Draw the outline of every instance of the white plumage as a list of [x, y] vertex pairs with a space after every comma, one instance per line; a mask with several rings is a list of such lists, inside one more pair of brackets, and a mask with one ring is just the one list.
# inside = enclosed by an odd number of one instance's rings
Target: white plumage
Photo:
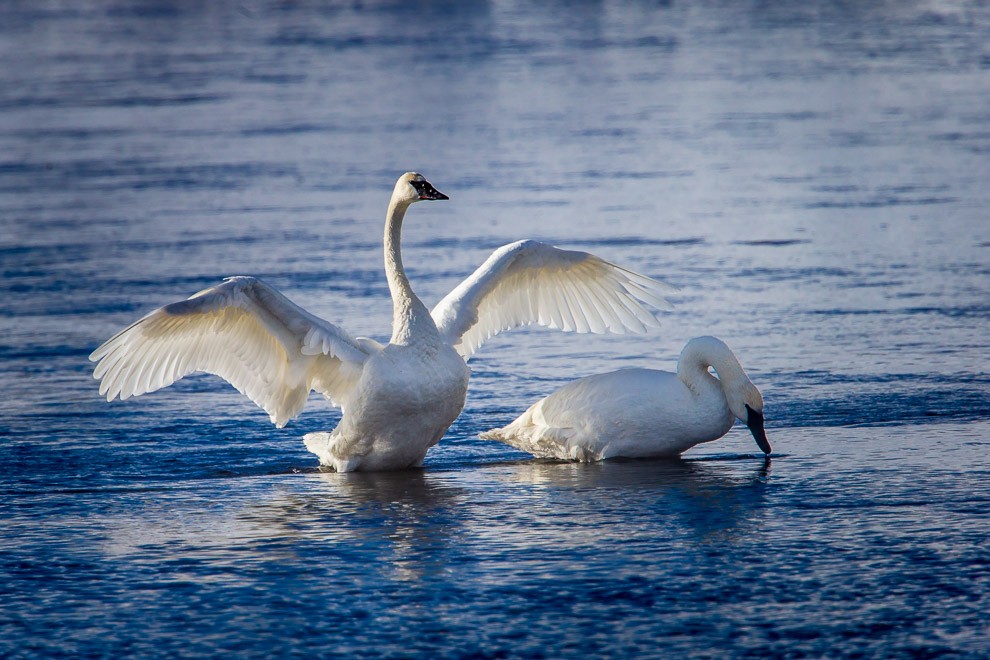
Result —
[[222, 284], [203, 291], [186, 300], [159, 308], [115, 336], [91, 354], [90, 359], [99, 362], [93, 375], [101, 381], [100, 392], [109, 402], [116, 398], [124, 399], [160, 389], [197, 370], [219, 375], [265, 410], [279, 428], [300, 412], [312, 388], [322, 393], [337, 405], [342, 405], [347, 392], [351, 390], [369, 353], [343, 330], [304, 311], [268, 285], [252, 277], [230, 277]]
[[[736, 418], [747, 424], [761, 450], [768, 454], [772, 451], [764, 429], [762, 395], [746, 374], [735, 355], [724, 342], [713, 337], [700, 337], [691, 340], [682, 351], [676, 373], [639, 368], [627, 369], [586, 377], [569, 383], [533, 405], [509, 425], [483, 433], [481, 438], [501, 441], [538, 457], [585, 461], [595, 461], [617, 457], [638, 458], [675, 457], [695, 445], [720, 438], [728, 432]], [[716, 371], [718, 379], [709, 373], [709, 366]]]
[[442, 336], [465, 357], [471, 356], [484, 341], [504, 330], [535, 323], [552, 328], [583, 333], [641, 333], [659, 325], [655, 317], [638, 300], [644, 300], [659, 309], [669, 310], [673, 307], [661, 296], [676, 291], [673, 287], [612, 264], [586, 252], [562, 250], [537, 241], [523, 240], [499, 248], [471, 275], [446, 296], [431, 312]]
[[334, 431], [308, 434], [305, 445], [326, 465], [341, 471], [403, 468], [419, 464], [462, 410], [470, 371], [464, 362], [486, 339], [503, 330], [532, 323], [579, 332], [642, 332], [658, 323], [643, 302], [664, 310], [671, 307], [662, 296], [673, 288], [604, 261], [588, 253], [562, 250], [536, 241], [522, 241], [502, 247], [430, 312], [413, 292], [401, 263], [400, 230], [408, 206], [422, 199], [448, 199], [420, 175], [411, 172], [399, 177], [390, 200], [385, 229], [385, 270], [393, 302], [393, 333], [388, 345], [350, 335], [337, 326], [312, 315], [263, 282], [251, 277], [230, 277], [221, 284], [154, 311], [108, 340], [89, 357], [98, 363], [93, 376], [101, 380], [100, 391], [110, 402], [158, 390], [195, 371], [219, 375], [265, 410], [279, 428], [301, 412], [310, 391], [318, 391], [344, 412]]

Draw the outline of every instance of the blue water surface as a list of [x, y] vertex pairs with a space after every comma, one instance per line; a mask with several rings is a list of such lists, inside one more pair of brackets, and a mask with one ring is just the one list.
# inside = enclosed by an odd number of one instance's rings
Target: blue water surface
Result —
[[[984, 2], [794, 3], [724, 2], [216, 2], [80, 0], [0, 3], [0, 385], [0, 657], [269, 656], [388, 657], [986, 657], [990, 650], [990, 10]], [[529, 237], [591, 252], [680, 287], [660, 330], [645, 336], [600, 337], [526, 328], [497, 336], [476, 355], [466, 410], [419, 470], [373, 474], [322, 473], [300, 436], [333, 427], [339, 415], [318, 397], [284, 430], [220, 379], [197, 375], [151, 395], [109, 405], [99, 397], [87, 355], [114, 332], [153, 309], [240, 273], [262, 277], [304, 307], [358, 335], [388, 339], [391, 308], [382, 268], [381, 232], [388, 195], [398, 174], [415, 168], [452, 199], [411, 209], [404, 230], [404, 260], [418, 294], [431, 306], [503, 243]], [[672, 367], [688, 338], [714, 334], [731, 344], [764, 395], [773, 459], [765, 462], [744, 427], [673, 462], [552, 463], [476, 438], [570, 379], [623, 366]]]

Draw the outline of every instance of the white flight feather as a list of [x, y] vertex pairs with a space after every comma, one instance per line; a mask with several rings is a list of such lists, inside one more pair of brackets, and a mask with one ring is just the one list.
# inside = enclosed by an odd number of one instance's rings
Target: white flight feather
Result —
[[107, 341], [89, 357], [98, 362], [93, 375], [102, 380], [99, 392], [109, 400], [125, 399], [163, 388], [191, 373], [201, 371], [220, 376], [270, 414], [273, 423], [281, 427], [301, 411], [311, 390], [322, 392], [334, 405], [342, 406], [359, 375], [371, 344], [350, 337], [344, 330], [305, 311], [265, 283], [250, 277], [231, 277], [219, 285], [200, 292], [186, 300], [157, 309]]
[[465, 358], [470, 357], [485, 340], [505, 330], [534, 323], [568, 331], [602, 333], [644, 332], [659, 325], [654, 315], [642, 303], [648, 303], [659, 309], [672, 309], [671, 304], [661, 296], [677, 291], [673, 287], [612, 264], [586, 252], [563, 250], [538, 241], [524, 240], [500, 247], [480, 267], [434, 307], [431, 314], [441, 334]]

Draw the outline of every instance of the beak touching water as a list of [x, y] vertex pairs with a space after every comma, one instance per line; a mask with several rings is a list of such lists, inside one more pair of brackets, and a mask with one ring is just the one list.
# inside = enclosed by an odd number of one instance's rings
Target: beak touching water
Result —
[[764, 453], [768, 455], [772, 452], [772, 448], [765, 431], [764, 424], [764, 417], [762, 413], [756, 411], [747, 404], [746, 407], [747, 413], [747, 426], [751, 432], [759, 447]]

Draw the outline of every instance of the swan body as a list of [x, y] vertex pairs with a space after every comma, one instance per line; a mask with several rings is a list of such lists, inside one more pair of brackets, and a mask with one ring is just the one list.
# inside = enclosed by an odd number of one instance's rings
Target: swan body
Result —
[[[625, 369], [586, 377], [567, 384], [533, 405], [509, 425], [483, 433], [481, 438], [500, 441], [539, 457], [584, 461], [596, 461], [615, 457], [642, 458], [674, 457], [698, 444], [718, 439], [728, 432], [737, 418], [748, 425], [761, 450], [768, 454], [772, 451], [764, 429], [762, 397], [727, 344], [713, 337], [698, 337], [687, 343], [679, 359], [677, 373], [640, 368]], [[708, 373], [709, 366], [716, 371], [718, 378]]]
[[438, 442], [464, 406], [470, 370], [461, 356], [449, 345], [438, 343], [430, 347], [389, 344], [368, 359], [352, 394], [357, 405], [349, 406], [337, 427], [331, 432], [316, 432], [303, 436], [307, 448], [319, 457], [322, 464], [332, 466], [338, 471], [393, 469], [420, 465], [428, 448]]
[[449, 199], [418, 173], [410, 172], [398, 178], [389, 204], [384, 236], [385, 270], [393, 305], [392, 337], [387, 345], [362, 337], [353, 337], [334, 324], [314, 316], [259, 279], [234, 276], [185, 300], [157, 309], [111, 338], [91, 354], [101, 392], [109, 402], [154, 391], [198, 370], [218, 375], [265, 410], [279, 428], [300, 413], [311, 391], [318, 391], [343, 412], [333, 431], [307, 434], [303, 440], [323, 465], [341, 471], [398, 469], [420, 465], [430, 447], [437, 443], [463, 408], [470, 370], [465, 362], [486, 339], [504, 330], [533, 323], [578, 332], [643, 332], [659, 324], [643, 302], [662, 310], [671, 308], [663, 296], [673, 288], [585, 253], [563, 250], [535, 241], [521, 241], [504, 246], [430, 311], [413, 292], [402, 265], [400, 246], [401, 227], [407, 208], [416, 201]]

